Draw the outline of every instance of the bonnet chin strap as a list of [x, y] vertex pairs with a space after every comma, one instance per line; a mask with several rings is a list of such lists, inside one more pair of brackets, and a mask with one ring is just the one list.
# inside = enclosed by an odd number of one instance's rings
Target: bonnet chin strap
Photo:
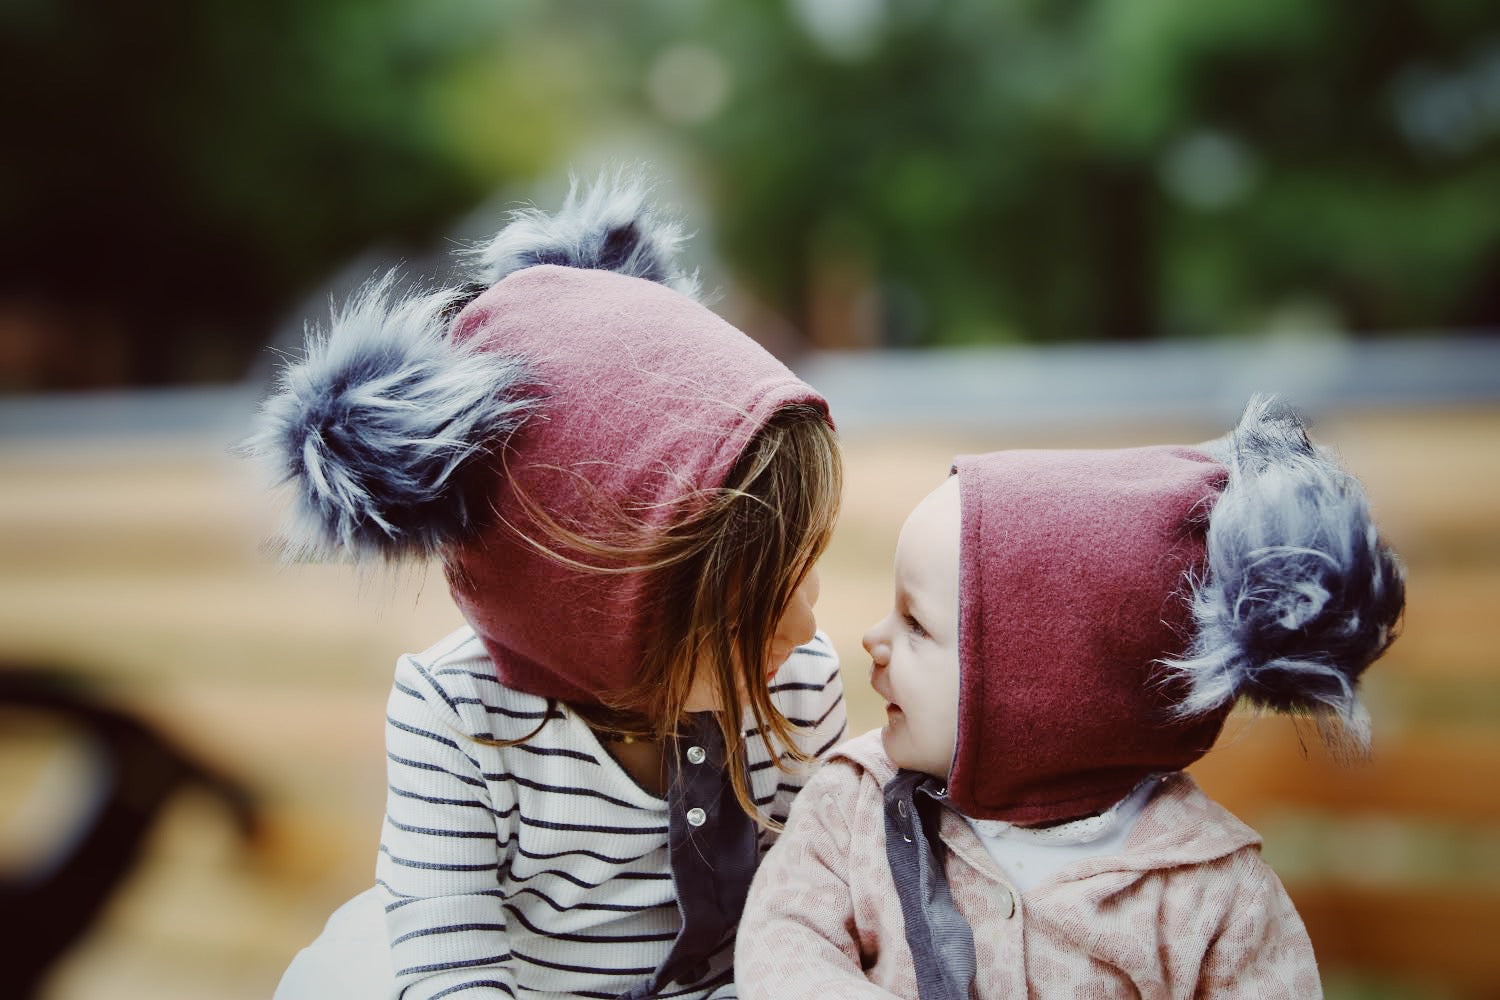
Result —
[[886, 854], [901, 905], [907, 941], [913, 957], [920, 1000], [968, 1000], [977, 962], [972, 930], [953, 901], [944, 868], [945, 849], [938, 834], [945, 790], [940, 780], [919, 772], [902, 770], [884, 787]]

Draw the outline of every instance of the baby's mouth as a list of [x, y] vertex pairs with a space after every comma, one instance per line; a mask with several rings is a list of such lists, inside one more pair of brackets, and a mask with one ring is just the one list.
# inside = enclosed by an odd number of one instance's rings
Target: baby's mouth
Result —
[[901, 707], [881, 688], [879, 682], [885, 678], [878, 676], [878, 670], [872, 668], [871, 687], [886, 703], [885, 709], [888, 717], [903, 713]]

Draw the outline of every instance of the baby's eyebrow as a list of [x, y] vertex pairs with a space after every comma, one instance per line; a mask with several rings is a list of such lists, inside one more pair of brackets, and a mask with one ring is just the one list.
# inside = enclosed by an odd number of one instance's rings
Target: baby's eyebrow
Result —
[[912, 594], [898, 590], [898, 608], [902, 613], [915, 619], [930, 631], [935, 627], [939, 627], [939, 634], [947, 635], [952, 626], [944, 627], [944, 621], [954, 612], [946, 611], [940, 607], [935, 607], [930, 603], [924, 603]]
[[923, 622], [927, 620], [926, 609], [908, 593], [898, 592], [899, 596], [897, 606], [903, 615]]

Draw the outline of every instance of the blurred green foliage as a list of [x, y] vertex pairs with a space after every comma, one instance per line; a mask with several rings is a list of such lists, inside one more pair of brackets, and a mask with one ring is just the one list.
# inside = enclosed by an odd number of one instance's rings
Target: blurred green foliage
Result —
[[[157, 0], [129, 5], [83, 0], [8, 0], [0, 9], [0, 78], [6, 85], [9, 149], [0, 164], [4, 299], [65, 314], [55, 330], [103, 329], [121, 344], [118, 377], [148, 383], [237, 374], [290, 305], [371, 244], [400, 250], [427, 245], [492, 192], [520, 188], [605, 152], [680, 164], [706, 193], [708, 222], [731, 273], [763, 304], [826, 345], [1206, 336], [1289, 327], [1374, 331], [1500, 327], [1500, 9], [1490, 0], [1311, 2], [1296, 0], [640, 0], [627, 4], [556, 0]], [[32, 383], [64, 382], [77, 368], [48, 369]]]
[[1496, 325], [1500, 307], [1500, 8], [1484, 1], [1309, 3], [1299, 0], [1092, 0], [1014, 0], [1005, 3], [879, 2], [834, 4], [865, 13], [799, 39], [815, 1], [787, 4], [704, 5], [703, 36], [721, 48], [743, 90], [703, 132], [715, 172], [726, 176], [719, 205], [732, 255], [781, 302], [800, 300], [817, 253], [845, 253], [879, 274], [881, 288], [898, 293], [884, 334], [917, 341], [1104, 338], [1230, 332], [1298, 322], [1365, 330]]

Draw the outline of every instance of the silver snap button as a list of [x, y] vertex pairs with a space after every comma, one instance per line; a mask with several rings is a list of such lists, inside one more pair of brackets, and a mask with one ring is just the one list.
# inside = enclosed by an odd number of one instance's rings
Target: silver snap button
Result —
[[906, 818], [908, 815], [908, 803], [904, 800], [898, 800], [897, 811], [902, 818]]
[[703, 763], [706, 758], [706, 751], [701, 746], [690, 746], [686, 752], [686, 758], [690, 763], [695, 765]]
[[706, 822], [707, 816], [705, 810], [701, 808], [695, 807], [686, 812], [686, 820], [690, 826], [696, 827], [700, 827]]

